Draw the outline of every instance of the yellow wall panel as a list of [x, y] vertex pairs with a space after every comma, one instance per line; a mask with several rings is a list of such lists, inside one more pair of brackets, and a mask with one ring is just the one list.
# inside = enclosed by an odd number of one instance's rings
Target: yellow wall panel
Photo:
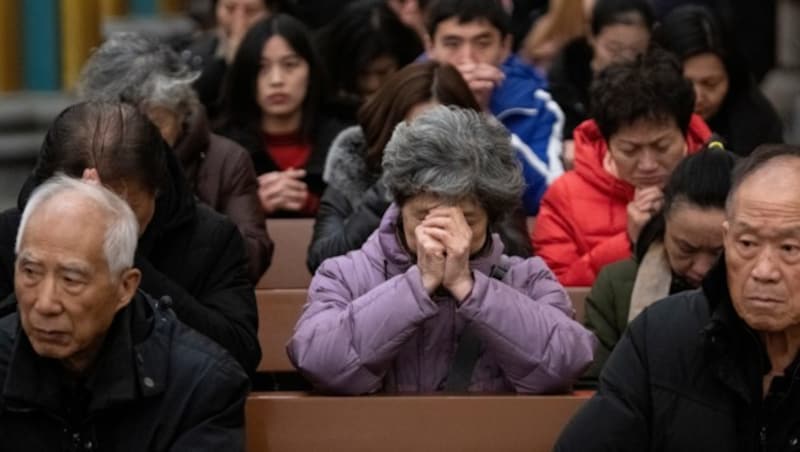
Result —
[[81, 69], [93, 49], [99, 45], [101, 37], [100, 28], [100, 0], [61, 0], [61, 14], [62, 78], [63, 89], [73, 89]]
[[128, 4], [127, 0], [100, 0], [100, 9], [102, 18], [109, 17], [117, 17], [126, 15], [128, 11]]
[[19, 4], [18, 0], [0, 0], [0, 91], [10, 91], [19, 89], [21, 86], [21, 75], [23, 70], [21, 29], [18, 27], [21, 20]]

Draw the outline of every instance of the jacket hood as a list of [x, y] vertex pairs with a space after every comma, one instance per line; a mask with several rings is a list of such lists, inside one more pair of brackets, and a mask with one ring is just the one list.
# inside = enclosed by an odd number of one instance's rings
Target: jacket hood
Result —
[[[157, 195], [154, 215], [144, 234], [140, 237], [137, 248], [137, 253], [148, 255], [155, 243], [161, 236], [194, 220], [196, 216], [196, 202], [193, 194], [189, 187], [177, 158], [173, 152], [166, 152], [167, 178], [163, 187]], [[18, 209], [22, 212], [34, 190], [45, 181], [33, 172], [26, 180], [18, 196], [17, 203]]]
[[326, 183], [346, 196], [350, 203], [355, 205], [363, 196], [365, 191], [379, 179], [380, 174], [371, 172], [368, 168], [366, 160], [366, 146], [363, 131], [360, 126], [351, 126], [341, 131], [332, 142], [326, 160], [323, 175], [323, 179]]
[[[595, 121], [590, 119], [580, 124], [574, 131], [575, 147], [575, 172], [599, 191], [610, 197], [628, 202], [633, 199], [635, 187], [629, 183], [611, 175], [603, 167], [603, 160], [608, 150], [606, 141]], [[688, 154], [697, 153], [711, 135], [711, 131], [699, 115], [692, 114], [686, 137]]]
[[[405, 244], [401, 242], [400, 235], [400, 207], [393, 203], [387, 210], [382, 219], [379, 227], [369, 238], [362, 249], [370, 261], [384, 272], [387, 279], [393, 276], [406, 272], [415, 262], [415, 258], [407, 250]], [[488, 275], [492, 273], [492, 267], [501, 263], [504, 247], [502, 242], [497, 234], [491, 234], [489, 241], [480, 252], [470, 258], [470, 268]]]

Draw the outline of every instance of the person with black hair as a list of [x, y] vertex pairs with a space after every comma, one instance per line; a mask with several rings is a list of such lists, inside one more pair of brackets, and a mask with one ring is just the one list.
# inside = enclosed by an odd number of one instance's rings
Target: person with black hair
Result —
[[434, 0], [426, 9], [427, 54], [431, 59], [455, 66], [467, 83], [484, 111], [490, 112], [512, 133], [512, 142], [523, 170], [526, 186], [523, 195], [523, 205], [528, 216], [535, 216], [538, 212], [541, 198], [549, 184], [563, 173], [561, 131], [564, 115], [546, 90], [546, 80], [532, 68], [511, 53], [513, 39], [510, 30], [510, 17], [497, 0]]
[[219, 113], [221, 101], [220, 97], [225, 75], [247, 30], [256, 22], [282, 10], [280, 0], [211, 0], [210, 5], [216, 24], [213, 30], [200, 36], [187, 50], [188, 59], [193, 68], [199, 71], [201, 75], [194, 81], [194, 87], [197, 92], [200, 102], [204, 105], [210, 118], [214, 119]]
[[628, 326], [600, 374], [598, 390], [565, 427], [554, 448], [555, 452], [644, 451], [679, 452], [794, 451], [800, 446], [800, 386], [796, 383], [800, 370], [800, 177], [800, 147], [780, 145], [762, 145], [736, 166], [726, 201], [724, 221], [721, 226], [723, 254], [706, 276], [700, 289], [674, 294], [645, 308]]
[[669, 295], [699, 287], [702, 280], [715, 263], [722, 250], [722, 225], [725, 214], [725, 202], [731, 183], [732, 172], [736, 161], [736, 155], [723, 148], [721, 142], [715, 141], [700, 152], [686, 158], [678, 164], [664, 190], [664, 200], [662, 208], [641, 231], [635, 246], [635, 257], [608, 265], [599, 274], [586, 301], [585, 326], [595, 334], [599, 341], [593, 365], [585, 376], [589, 380], [596, 380], [609, 355], [621, 337], [628, 323], [649, 305]]
[[730, 46], [721, 26], [712, 12], [700, 6], [688, 5], [673, 9], [654, 31], [654, 40], [668, 50], [674, 53], [682, 62], [684, 76], [692, 82], [696, 95], [695, 112], [703, 117], [714, 132], [722, 136], [730, 149], [740, 155], [747, 155], [760, 144], [783, 142], [781, 121], [775, 110], [762, 93], [734, 47]]
[[590, 86], [594, 76], [613, 63], [628, 61], [645, 52], [649, 46], [651, 31], [655, 21], [653, 11], [647, 0], [597, 0], [592, 11], [589, 36], [577, 38], [566, 45], [556, 58], [548, 74], [548, 80], [553, 98], [563, 110], [565, 117], [563, 132], [565, 143], [565, 162], [570, 168], [574, 159], [574, 147], [573, 134], [576, 127], [590, 116]]
[[225, 87], [225, 102], [219, 132], [239, 143], [248, 150], [253, 161], [259, 182], [259, 197], [262, 207], [269, 216], [312, 216], [316, 214], [325, 185], [321, 178], [329, 145], [344, 125], [322, 113], [320, 107], [323, 100], [324, 84], [323, 70], [307, 29], [300, 21], [288, 15], [277, 14], [254, 25], [245, 37], [228, 72]]
[[260, 360], [261, 353], [257, 335], [258, 320], [253, 285], [248, 276], [247, 259], [242, 236], [230, 220], [196, 200], [187, 183], [176, 157], [162, 137], [158, 128], [133, 106], [121, 103], [85, 102], [68, 107], [54, 121], [45, 138], [34, 170], [19, 193], [18, 206], [0, 213], [0, 301], [0, 317], [15, 312], [17, 306], [6, 298], [14, 289], [14, 242], [22, 215], [32, 191], [38, 186], [58, 174], [92, 181], [106, 186], [126, 200], [138, 220], [140, 237], [137, 244], [135, 266], [142, 274], [140, 289], [170, 306], [180, 320], [218, 343], [235, 357], [248, 374], [254, 372]]
[[363, 102], [371, 97], [392, 73], [415, 60], [423, 51], [422, 42], [414, 31], [403, 24], [395, 15], [384, 0], [359, 0], [345, 6], [343, 10], [330, 23], [320, 30], [317, 36], [317, 42], [323, 64], [330, 78], [334, 104], [338, 116], [344, 121], [351, 123], [355, 122], [357, 110]]
[[663, 203], [663, 187], [672, 171], [685, 155], [696, 152], [712, 134], [699, 116], [693, 114], [694, 97], [691, 84], [683, 78], [678, 61], [664, 50], [654, 49], [633, 61], [612, 65], [599, 74], [592, 86], [593, 119], [585, 121], [575, 131], [576, 167], [554, 182], [545, 194], [532, 237], [534, 251], [543, 258], [565, 286], [591, 286], [600, 270], [606, 265], [629, 257], [631, 246], [644, 226]]

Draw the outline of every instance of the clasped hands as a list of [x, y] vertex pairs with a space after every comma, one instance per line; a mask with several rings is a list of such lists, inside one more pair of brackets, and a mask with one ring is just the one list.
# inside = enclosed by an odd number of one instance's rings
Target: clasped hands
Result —
[[434, 293], [439, 287], [443, 287], [451, 293], [460, 304], [471, 293], [474, 281], [469, 266], [470, 250], [472, 239], [472, 230], [468, 224], [460, 208], [451, 206], [440, 206], [430, 210], [420, 224], [414, 229], [416, 244], [417, 265], [421, 274], [423, 285], [429, 294]]

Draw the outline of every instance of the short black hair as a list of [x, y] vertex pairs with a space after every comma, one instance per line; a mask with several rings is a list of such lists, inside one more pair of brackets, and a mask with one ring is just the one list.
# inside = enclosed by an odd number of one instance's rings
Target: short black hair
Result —
[[642, 230], [637, 240], [635, 253], [638, 261], [642, 259], [653, 242], [663, 240], [666, 224], [666, 220], [675, 206], [684, 203], [706, 209], [724, 209], [728, 195], [732, 188], [733, 171], [738, 160], [737, 156], [730, 151], [725, 149], [716, 142], [712, 142], [697, 153], [684, 158], [673, 171], [664, 189], [664, 203], [661, 211], [650, 220]]
[[655, 27], [653, 34], [654, 41], [677, 56], [681, 62], [700, 54], [709, 53], [716, 55], [722, 62], [729, 79], [730, 86], [729, 93], [746, 89], [750, 77], [743, 57], [736, 50], [735, 46], [729, 45], [733, 40], [723, 27], [718, 17], [710, 10], [704, 6], [692, 5], [685, 5], [674, 9]]
[[641, 119], [664, 121], [672, 119], [685, 136], [693, 111], [695, 99], [693, 87], [690, 81], [683, 77], [681, 65], [673, 55], [661, 49], [653, 47], [648, 52], [632, 61], [613, 64], [599, 73], [591, 85], [590, 94], [591, 115], [607, 142], [621, 127], [632, 124]]
[[[604, 27], [621, 24], [632, 25], [640, 24], [648, 29], [652, 29], [655, 22], [655, 14], [652, 7], [648, 1], [644, 0], [597, 0], [593, 9], [591, 21], [591, 31], [593, 35], [597, 35]], [[633, 15], [639, 16], [635, 19]]]
[[415, 31], [405, 26], [390, 9], [384, 0], [358, 0], [345, 6], [342, 12], [320, 31], [317, 37], [317, 42], [320, 53], [332, 86], [330, 91], [337, 94], [344, 93], [352, 96], [359, 97], [357, 86], [359, 73], [365, 69], [373, 61], [382, 56], [389, 56], [396, 62], [398, 69], [414, 61], [423, 51], [423, 45]]
[[759, 146], [746, 158], [742, 159], [734, 170], [732, 186], [728, 199], [728, 203], [730, 203], [735, 193], [745, 180], [754, 173], [776, 159], [783, 158], [795, 158], [800, 159], [800, 146], [787, 144], [764, 144]]
[[511, 19], [498, 0], [434, 0], [426, 7], [425, 22], [426, 29], [432, 39], [438, 27], [441, 22], [454, 18], [460, 23], [465, 23], [480, 20], [486, 20], [499, 31], [502, 37], [508, 36], [511, 31]]

